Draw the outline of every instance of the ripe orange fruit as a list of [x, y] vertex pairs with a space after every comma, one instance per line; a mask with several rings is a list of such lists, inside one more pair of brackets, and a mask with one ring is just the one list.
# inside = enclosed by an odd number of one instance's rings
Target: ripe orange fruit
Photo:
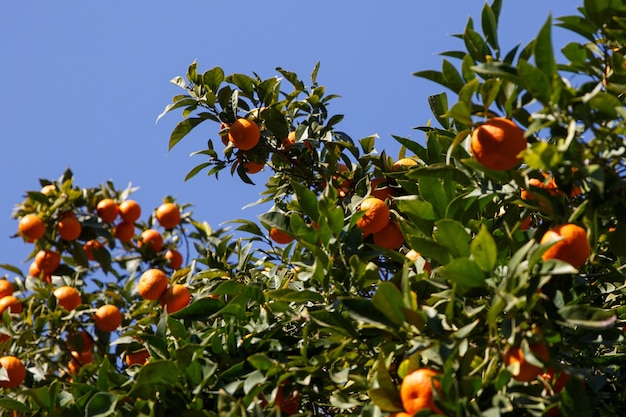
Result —
[[296, 135], [295, 131], [291, 131], [286, 138], [282, 140], [282, 148], [287, 149], [294, 145], [296, 141]]
[[135, 226], [133, 222], [123, 221], [115, 225], [113, 233], [116, 238], [121, 242], [130, 242], [135, 232]]
[[64, 216], [57, 224], [57, 232], [60, 238], [67, 241], [72, 241], [76, 239], [80, 236], [82, 229], [81, 223], [76, 218], [73, 214], [69, 214]]
[[401, 229], [399, 225], [396, 221], [390, 221], [381, 231], [373, 233], [373, 240], [374, 244], [383, 248], [391, 250], [396, 250], [401, 247], [405, 240], [404, 236]]
[[132, 223], [136, 222], [139, 218], [141, 214], [141, 207], [136, 201], [132, 200], [126, 200], [119, 204], [119, 214], [123, 221]]
[[390, 211], [387, 205], [384, 201], [374, 197], [368, 197], [361, 202], [359, 210], [365, 212], [363, 216], [355, 224], [361, 229], [364, 235], [367, 235], [378, 232], [385, 228], [389, 222]]
[[5, 279], [0, 279], [0, 298], [1, 298], [8, 295], [12, 295], [14, 290], [13, 285], [11, 282]]
[[30, 265], [29, 268], [29, 275], [35, 277], [43, 279], [41, 280], [47, 283], [51, 283], [51, 278], [50, 274], [43, 274], [41, 270], [37, 265], [37, 263], [33, 261]]
[[167, 288], [168, 284], [168, 277], [164, 272], [158, 269], [149, 269], [143, 273], [138, 283], [138, 292], [145, 300], [155, 300], [160, 298], [160, 297]]
[[293, 241], [294, 239], [295, 238], [286, 232], [277, 228], [274, 227], [270, 229], [269, 235], [272, 240], [277, 243], [282, 244], [287, 244]]
[[42, 273], [48, 274], [53, 273], [57, 269], [60, 264], [61, 259], [59, 253], [55, 251], [51, 250], [41, 250], [35, 255], [34, 261]]
[[68, 363], [68, 368], [71, 374], [76, 374], [82, 366], [93, 363], [94, 359], [91, 350], [85, 350], [81, 352], [75, 351], [70, 352], [72, 358]]
[[104, 222], [108, 223], [112, 223], [116, 219], [118, 215], [120, 210], [118, 204], [114, 200], [109, 198], [105, 198], [98, 203], [96, 209], [98, 215]]
[[241, 118], [235, 121], [230, 127], [228, 134], [228, 137], [233, 146], [245, 151], [251, 149], [257, 145], [260, 139], [260, 130], [256, 122]]
[[17, 387], [22, 384], [25, 379], [26, 375], [26, 369], [24, 365], [21, 360], [14, 356], [5, 356], [0, 358], [0, 366], [6, 370], [9, 380], [7, 381], [0, 381], [0, 387], [5, 388], [13, 388]]
[[147, 362], [150, 357], [150, 353], [145, 349], [134, 352], [126, 353], [125, 358], [126, 363], [128, 366], [137, 365], [143, 365]]
[[415, 159], [409, 158], [401, 158], [393, 164], [392, 169], [394, 171], [402, 171], [407, 170], [414, 166], [418, 165], [418, 163]]
[[397, 412], [389, 415], [389, 417], [412, 417], [412, 415], [405, 412]]
[[[503, 358], [504, 364], [508, 367], [512, 366], [512, 377], [517, 380], [523, 382], [527, 382], [535, 380], [542, 372], [543, 368], [530, 363], [526, 359], [521, 346], [513, 346], [506, 351]], [[541, 342], [535, 342], [528, 345], [533, 355], [544, 363], [548, 362], [550, 355], [547, 345]]]
[[166, 308], [168, 313], [173, 313], [180, 310], [188, 305], [191, 297], [189, 291], [184, 285], [180, 284], [174, 284], [168, 288], [164, 291], [160, 298], [160, 303], [162, 307]]
[[174, 203], [167, 202], [169, 203], [164, 203], [157, 208], [156, 213], [156, 217], [158, 221], [161, 226], [167, 229], [171, 229], [175, 227], [179, 224], [181, 217], [180, 211], [177, 205]]
[[165, 252], [164, 257], [168, 262], [168, 266], [172, 268], [173, 269], [179, 269], [182, 265], [183, 261], [183, 257], [181, 253], [174, 249], [169, 249]]
[[244, 162], [244, 170], [249, 174], [254, 174], [259, 172], [263, 170], [265, 164], [263, 164], [251, 161], [246, 161], [248, 162]]
[[471, 151], [474, 157], [480, 164], [489, 169], [499, 171], [509, 170], [517, 166], [522, 161], [517, 155], [527, 148], [527, 140], [524, 136], [524, 132], [512, 121], [505, 118], [497, 117], [488, 120], [473, 130], [471, 137]]
[[58, 305], [69, 311], [72, 311], [82, 303], [81, 297], [79, 293], [75, 288], [68, 286], [62, 286], [54, 290], [54, 295], [56, 296]]
[[370, 181], [371, 191], [370, 195], [383, 201], [394, 196], [395, 193], [393, 188], [390, 187], [388, 182], [387, 182], [386, 178], [375, 178]]
[[541, 244], [549, 242], [559, 238], [563, 238], [541, 255], [544, 260], [553, 259], [558, 259], [568, 263], [578, 269], [585, 263], [590, 254], [591, 250], [585, 229], [575, 224], [564, 224], [552, 228], [543, 235], [540, 242]]
[[100, 330], [104, 332], [112, 332], [120, 326], [122, 322], [123, 316], [121, 312], [117, 306], [108, 304], [102, 306], [97, 309], [94, 316], [95, 326]]
[[8, 295], [0, 298], [0, 317], [4, 312], [7, 308], [11, 314], [20, 314], [23, 309], [21, 302], [14, 295]]
[[18, 225], [18, 231], [20, 235], [27, 239], [27, 241], [32, 242], [42, 237], [45, 233], [45, 223], [38, 215], [34, 214], [28, 214], [20, 218]]
[[411, 372], [405, 376], [402, 382], [400, 390], [400, 395], [403, 406], [406, 412], [411, 416], [420, 411], [428, 409], [437, 414], [444, 414], [435, 403], [434, 390], [440, 391], [440, 382], [433, 377], [440, 373], [430, 368], [420, 368]]
[[299, 410], [300, 406], [300, 394], [298, 390], [293, 390], [285, 396], [284, 389], [284, 385], [280, 385], [278, 388], [275, 400], [275, 404], [280, 410], [280, 411], [286, 415], [290, 415], [297, 414]]
[[140, 238], [138, 242], [138, 246], [141, 247], [144, 245], [148, 245], [150, 248], [156, 252], [160, 251], [163, 247], [163, 238], [161, 234], [157, 230], [151, 229], [147, 229], [141, 233]]
[[93, 252], [101, 250], [105, 247], [104, 246], [101, 242], [95, 239], [94, 239], [87, 241], [83, 246], [83, 248], [85, 252], [88, 259], [89, 260], [94, 261], [95, 259]]
[[[528, 181], [529, 189], [523, 189], [520, 194], [521, 199], [526, 201], [535, 200], [531, 193], [533, 187], [545, 189], [549, 191], [551, 195], [556, 195], [556, 185], [552, 182], [547, 184], [543, 181], [537, 178], [532, 177]], [[547, 177], [546, 173], [543, 175]]]
[[79, 352], [91, 351], [93, 348], [94, 342], [91, 336], [87, 333], [83, 331], [78, 331], [70, 334], [67, 341], [67, 345], [71, 350]]

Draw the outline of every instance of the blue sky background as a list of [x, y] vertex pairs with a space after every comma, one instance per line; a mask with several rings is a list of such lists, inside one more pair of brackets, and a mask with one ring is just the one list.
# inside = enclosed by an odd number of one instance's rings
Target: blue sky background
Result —
[[[9, 237], [17, 231], [17, 220], [10, 218], [15, 204], [23, 200], [25, 191], [39, 189], [39, 178], [57, 179], [68, 166], [74, 172], [76, 185], [90, 188], [111, 179], [119, 189], [131, 183], [140, 189], [131, 197], [141, 203], [145, 213], [157, 207], [165, 195], [173, 195], [181, 203], [193, 203], [194, 216], [216, 228], [224, 221], [239, 218], [255, 219], [257, 213], [268, 208], [241, 210], [244, 206], [257, 200], [265, 182], [258, 176], [257, 186], [246, 185], [224, 171], [218, 182], [201, 174], [185, 183], [184, 175], [204, 159], [188, 155], [204, 147], [208, 138], [217, 139], [218, 126], [207, 122], [168, 153], [168, 137], [181, 115], [175, 111], [154, 124], [157, 116], [180, 90], [168, 81], [184, 73], [191, 62], [197, 59], [200, 72], [220, 65], [226, 72], [257, 73], [264, 78], [276, 75], [276, 66], [298, 73], [306, 81], [317, 60], [322, 62], [318, 80], [329, 92], [342, 95], [330, 106], [331, 113], [346, 115], [339, 127], [356, 140], [372, 134], [380, 135], [376, 148], [396, 156], [398, 147], [391, 134], [410, 137], [423, 143], [423, 134], [411, 128], [426, 124], [431, 117], [426, 97], [443, 91], [441, 86], [410, 75], [415, 71], [441, 68], [439, 52], [462, 48], [461, 41], [449, 35], [462, 32], [471, 15], [478, 29], [483, 1], [466, 0], [341, 1], [211, 1], [179, 2], [154, 0], [104, 1], [6, 1], [0, 4], [0, 244], [0, 264], [8, 263], [27, 270], [26, 258], [33, 246]], [[562, 0], [505, 0], [501, 18], [500, 44], [505, 51], [532, 40], [551, 12], [555, 17], [574, 13], [578, 2]], [[553, 32], [555, 45], [562, 45], [574, 35], [557, 28]]]

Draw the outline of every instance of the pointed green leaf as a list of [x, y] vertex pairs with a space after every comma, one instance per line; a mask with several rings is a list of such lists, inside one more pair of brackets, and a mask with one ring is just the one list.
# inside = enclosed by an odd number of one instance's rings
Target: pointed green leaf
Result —
[[481, 287], [485, 286], [486, 276], [479, 266], [474, 261], [467, 258], [458, 258], [452, 260], [450, 263], [440, 268], [440, 272], [444, 277], [460, 286], [472, 288], [475, 287]]
[[115, 410], [119, 396], [120, 395], [113, 394], [106, 392], [98, 392], [89, 400], [86, 406], [85, 411], [85, 417], [104, 417], [109, 416], [115, 413]]
[[497, 19], [496, 15], [486, 1], [482, 9], [481, 20], [482, 29], [486, 39], [487, 43], [495, 50], [499, 50], [497, 31]]
[[491, 271], [495, 268], [498, 256], [496, 243], [490, 232], [488, 231], [487, 227], [483, 224], [479, 232], [472, 241], [470, 247], [472, 257], [476, 263], [482, 270], [487, 272]]
[[551, 31], [552, 27], [552, 22], [551, 17], [549, 17], [538, 34], [535, 45], [535, 61], [538, 69], [544, 73], [548, 80], [550, 80], [556, 75], [556, 65], [552, 43]]
[[388, 282], [384, 282], [379, 285], [378, 289], [372, 298], [372, 303], [378, 310], [383, 312], [385, 316], [395, 323], [396, 325], [400, 325], [406, 320], [402, 309], [403, 307], [403, 298], [402, 294], [394, 284]]
[[436, 222], [436, 229], [433, 237], [439, 244], [447, 248], [454, 257], [467, 257], [470, 253], [470, 245], [471, 237], [461, 222], [449, 219], [445, 219]]
[[192, 117], [184, 120], [178, 123], [172, 132], [170, 137], [169, 144], [169, 151], [181, 140], [194, 128], [204, 120], [206, 119], [202, 117]]

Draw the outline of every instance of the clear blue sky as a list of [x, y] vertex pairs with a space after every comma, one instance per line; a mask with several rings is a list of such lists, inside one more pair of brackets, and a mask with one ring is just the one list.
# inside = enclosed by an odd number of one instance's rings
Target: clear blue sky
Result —
[[[441, 51], [461, 48], [461, 42], [449, 35], [462, 32], [470, 15], [478, 25], [483, 2], [471, 0], [332, 1], [301, 2], [297, 1], [122, 1], [106, 1], [7, 1], [0, 3], [0, 168], [0, 262], [28, 269], [24, 261], [32, 247], [9, 237], [16, 232], [18, 222], [10, 217], [15, 204], [23, 199], [25, 190], [39, 189], [38, 178], [57, 179], [68, 166], [74, 171], [76, 184], [89, 188], [111, 179], [120, 189], [130, 183], [141, 188], [133, 196], [147, 211], [157, 207], [165, 195], [173, 195], [182, 203], [193, 203], [195, 217], [217, 227], [224, 221], [236, 218], [254, 219], [259, 210], [241, 208], [258, 199], [264, 180], [255, 187], [246, 185], [224, 173], [219, 182], [202, 175], [184, 183], [185, 174], [204, 159], [188, 157], [190, 153], [203, 147], [209, 137], [216, 138], [217, 126], [208, 123], [168, 153], [168, 137], [181, 115], [173, 112], [155, 125], [156, 117], [180, 90], [168, 82], [175, 76], [184, 75], [189, 64], [196, 59], [201, 71], [220, 65], [226, 72], [257, 73], [265, 78], [275, 75], [276, 66], [296, 72], [306, 79], [317, 61], [322, 61], [318, 81], [343, 98], [334, 101], [329, 111], [347, 116], [338, 127], [356, 139], [378, 133], [377, 149], [397, 154], [397, 146], [390, 134], [408, 136], [423, 142], [423, 135], [411, 128], [425, 124], [430, 118], [426, 97], [444, 90], [436, 84], [411, 76], [414, 71], [441, 68]], [[559, 0], [505, 0], [501, 20], [501, 44], [506, 51], [533, 38], [548, 16], [572, 15], [578, 2]], [[563, 45], [563, 35], [573, 36], [555, 28], [555, 43]]]

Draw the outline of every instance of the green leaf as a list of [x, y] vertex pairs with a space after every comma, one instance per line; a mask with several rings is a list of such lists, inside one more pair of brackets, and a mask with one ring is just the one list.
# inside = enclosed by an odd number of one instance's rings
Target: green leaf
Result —
[[584, 327], [583, 328], [599, 330], [606, 329], [614, 326], [616, 322], [617, 318], [614, 312], [596, 307], [593, 307], [585, 305], [569, 305], [559, 309], [559, 313], [565, 320], [567, 324], [574, 328]]
[[342, 304], [353, 319], [361, 321], [380, 328], [387, 329], [391, 329], [396, 328], [396, 324], [392, 321], [382, 312], [376, 308], [371, 300], [356, 298], [342, 298]]
[[319, 217], [318, 204], [317, 196], [310, 189], [299, 182], [295, 181], [292, 181], [291, 184], [301, 208], [304, 214], [317, 221]]
[[618, 98], [609, 93], [604, 92], [600, 92], [595, 95], [589, 100], [589, 104], [597, 113], [601, 117], [606, 120], [613, 120], [618, 117], [617, 108], [623, 106]]
[[221, 295], [232, 295], [242, 297], [248, 300], [252, 300], [261, 303], [265, 301], [263, 291], [260, 287], [252, 285], [247, 285], [245, 284], [227, 280], [218, 285], [213, 292], [214, 294]]
[[442, 69], [442, 73], [444, 84], [447, 88], [457, 93], [461, 90], [465, 84], [463, 79], [455, 67], [447, 60], [443, 59]]
[[431, 203], [439, 219], [440, 218], [444, 218], [445, 216], [447, 206], [449, 202], [444, 189], [442, 180], [432, 177], [422, 177], [418, 185], [420, 194], [424, 200]]
[[486, 1], [482, 9], [481, 18], [481, 26], [487, 42], [494, 50], [499, 50], [497, 31], [497, 19], [496, 15]]
[[276, 290], [266, 292], [267, 300], [272, 300], [279, 301], [299, 303], [315, 302], [320, 303], [324, 301], [324, 297], [317, 292], [312, 291], [308, 290], [296, 290], [288, 288]]
[[135, 392], [140, 390], [145, 386], [149, 387], [162, 386], [168, 386], [173, 387], [179, 385], [179, 378], [181, 371], [175, 363], [167, 360], [163, 360], [155, 359], [156, 360], [151, 360], [142, 367], [135, 377], [136, 381], [129, 393], [130, 396]]
[[394, 284], [388, 282], [384, 282], [379, 285], [378, 289], [372, 298], [372, 303], [378, 310], [383, 312], [386, 316], [397, 325], [401, 325], [405, 320], [405, 316], [402, 309], [403, 305], [403, 298], [402, 294]]
[[449, 129], [450, 125], [449, 121], [444, 115], [448, 109], [448, 105], [447, 96], [445, 92], [440, 94], [428, 96], [428, 100], [429, 106], [433, 114], [437, 120], [445, 129]]
[[556, 145], [541, 141], [532, 144], [524, 153], [524, 162], [532, 168], [548, 171], [559, 164], [563, 154], [559, 152]]
[[481, 269], [486, 272], [492, 271], [496, 265], [498, 255], [496, 242], [484, 224], [483, 224], [479, 232], [472, 241], [470, 247], [472, 258]]
[[483, 39], [480, 34], [474, 31], [473, 27], [473, 23], [471, 18], [466, 26], [466, 28], [463, 37], [467, 50], [475, 62], [484, 62], [488, 59], [486, 58], [492, 54], [488, 46]]
[[465, 228], [464, 225], [457, 221], [449, 219], [446, 219], [436, 222], [436, 229], [433, 237], [438, 243], [447, 248], [454, 257], [467, 257], [470, 253], [470, 245], [471, 237]]
[[224, 72], [222, 68], [218, 67], [211, 68], [213, 69], [205, 71], [202, 77], [203, 82], [211, 91], [216, 92], [218, 91], [221, 84], [224, 80]]
[[470, 68], [477, 73], [489, 77], [496, 77], [501, 78], [512, 81], [516, 83], [519, 81], [518, 72], [516, 68], [508, 64], [504, 63], [495, 62], [493, 63], [485, 63], [473, 66]]
[[548, 19], [540, 30], [536, 40], [534, 53], [535, 55], [535, 61], [537, 68], [544, 73], [548, 80], [551, 80], [556, 74], [556, 65], [552, 43], [551, 35], [552, 23], [551, 17], [548, 17]]
[[551, 83], [546, 75], [537, 68], [533, 66], [526, 61], [520, 61], [518, 66], [520, 80], [523, 80], [523, 86], [531, 95], [540, 101], [545, 104], [549, 103], [552, 90]]
[[13, 410], [21, 412], [28, 413], [33, 412], [27, 405], [20, 401], [8, 397], [4, 397], [0, 399], [0, 409]]
[[261, 371], [265, 371], [272, 368], [272, 367], [276, 366], [276, 361], [270, 358], [264, 353], [255, 353], [247, 358], [247, 361], [256, 369]]
[[112, 415], [115, 411], [119, 395], [113, 394], [106, 392], [98, 392], [89, 400], [86, 406], [85, 411], [85, 417], [104, 417]]
[[184, 120], [178, 123], [172, 132], [170, 137], [169, 144], [169, 151], [188, 134], [188, 133], [205, 119], [204, 117], [192, 117]]
[[467, 258], [458, 258], [453, 260], [446, 265], [440, 268], [440, 273], [449, 280], [463, 287], [481, 287], [485, 286], [486, 276], [476, 262]]
[[194, 320], [204, 320], [212, 316], [225, 306], [224, 302], [218, 299], [208, 298], [197, 298], [190, 305], [172, 314], [170, 316], [177, 319]]

